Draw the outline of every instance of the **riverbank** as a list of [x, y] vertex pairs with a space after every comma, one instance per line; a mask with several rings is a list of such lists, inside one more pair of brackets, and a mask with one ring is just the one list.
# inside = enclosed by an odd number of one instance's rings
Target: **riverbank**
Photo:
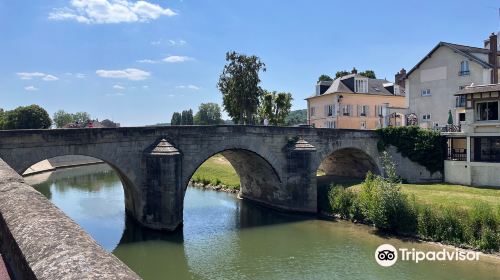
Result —
[[44, 160], [33, 165], [26, 170], [23, 174], [23, 176], [33, 175], [51, 171], [54, 171], [58, 169], [89, 165], [97, 164], [101, 164], [104, 162], [98, 159], [86, 156], [74, 155], [67, 156], [62, 156]]

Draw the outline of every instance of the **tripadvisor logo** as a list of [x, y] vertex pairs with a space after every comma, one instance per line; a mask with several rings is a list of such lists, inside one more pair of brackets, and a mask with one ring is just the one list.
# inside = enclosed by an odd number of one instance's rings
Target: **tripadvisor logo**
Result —
[[393, 246], [389, 244], [382, 244], [375, 251], [375, 259], [378, 264], [384, 267], [389, 267], [393, 265], [397, 262], [399, 256], [400, 261], [408, 261], [418, 263], [422, 261], [478, 261], [480, 252], [465, 251], [456, 249], [450, 250], [443, 249], [438, 251], [421, 251], [414, 248], [410, 249], [406, 248], [401, 248], [397, 249]]

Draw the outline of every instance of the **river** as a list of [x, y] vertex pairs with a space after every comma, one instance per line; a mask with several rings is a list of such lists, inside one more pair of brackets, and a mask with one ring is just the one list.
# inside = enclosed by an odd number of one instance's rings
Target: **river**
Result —
[[276, 212], [238, 199], [232, 194], [189, 188], [185, 197], [183, 229], [173, 233], [161, 233], [144, 229], [126, 217], [124, 209], [124, 194], [120, 180], [109, 166], [102, 164], [65, 169], [30, 176], [25, 179], [80, 225], [107, 250], [115, 255], [144, 279], [382, 279], [500, 279], [500, 261], [482, 255], [479, 261], [414, 262], [398, 261], [394, 266], [385, 268], [378, 265], [374, 258], [375, 249], [381, 244], [388, 243], [398, 248], [403, 247], [426, 251], [444, 249], [436, 244], [411, 242], [380, 236], [370, 227], [342, 221], [334, 222]]

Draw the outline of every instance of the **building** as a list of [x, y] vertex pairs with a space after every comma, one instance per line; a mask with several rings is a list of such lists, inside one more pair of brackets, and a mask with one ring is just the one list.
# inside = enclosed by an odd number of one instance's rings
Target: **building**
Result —
[[445, 181], [451, 183], [479, 186], [485, 186], [500, 187], [500, 121], [499, 117], [500, 97], [500, 84], [491, 84], [489, 85], [479, 85], [466, 87], [457, 94], [457, 97], [464, 101], [465, 113], [465, 120], [460, 131], [442, 133], [447, 137], [448, 154], [445, 163]]
[[466, 120], [464, 95], [454, 96], [458, 91], [469, 85], [492, 84], [498, 83], [499, 70], [498, 59], [499, 55], [497, 35], [493, 34], [484, 43], [484, 48], [467, 46], [443, 42], [438, 43], [426, 56], [406, 74], [405, 84], [408, 112], [417, 116], [419, 125], [424, 128], [437, 128], [445, 126], [448, 121], [449, 111], [451, 110], [454, 124], [458, 125]]
[[404, 113], [406, 112], [404, 90], [401, 86], [388, 81], [384, 79], [372, 79], [359, 75], [354, 68], [352, 73], [344, 77], [338, 78], [333, 81], [320, 81], [316, 86], [316, 92], [313, 96], [306, 98], [308, 111], [308, 124], [318, 128], [368, 129], [374, 129], [384, 127], [389, 125], [400, 126], [405, 125], [405, 117]]

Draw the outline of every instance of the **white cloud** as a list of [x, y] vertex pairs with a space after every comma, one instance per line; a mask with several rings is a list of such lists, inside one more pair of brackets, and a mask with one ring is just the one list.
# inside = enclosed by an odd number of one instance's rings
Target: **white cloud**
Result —
[[117, 92], [115, 93], [109, 93], [105, 95], [107, 96], [122, 96], [125, 94], [121, 92]]
[[157, 19], [162, 16], [166, 16], [170, 17], [178, 14], [168, 8], [164, 8], [159, 5], [144, 1], [138, 1], [134, 2], [126, 0], [71, 0], [69, 7], [55, 9], [47, 16], [51, 20], [72, 20], [80, 23], [95, 24], [130, 22], [146, 22]]
[[54, 81], [59, 80], [59, 78], [55, 76], [51, 75], [47, 75], [43, 77], [42, 80], [47, 81]]
[[180, 85], [175, 87], [178, 89], [183, 89], [198, 90], [200, 89], [200, 87], [193, 85], [189, 84], [191, 85]]
[[169, 40], [169, 44], [172, 46], [182, 46], [186, 44], [187, 43], [186, 41], [181, 39], [182, 40]]
[[155, 64], [164, 62], [167, 63], [180, 63], [188, 61], [194, 60], [194, 58], [186, 56], [181, 56], [173, 55], [164, 58], [160, 60], [146, 59], [137, 60], [136, 62], [140, 63]]
[[169, 56], [163, 59], [164, 62], [171, 63], [179, 63], [188, 61], [193, 60], [193, 58], [185, 56], [180, 56], [172, 55], [174, 56]]
[[31, 80], [34, 78], [40, 78], [45, 81], [54, 81], [59, 80], [59, 78], [53, 75], [43, 73], [39, 72], [18, 72], [20, 73], [16, 73], [20, 79], [25, 80]]
[[97, 70], [96, 73], [99, 76], [105, 78], [120, 78], [132, 80], [142, 80], [146, 79], [150, 77], [151, 73], [139, 69], [131, 68], [126, 68], [128, 69], [118, 70]]
[[87, 76], [86, 75], [81, 73], [76, 73], [75, 76], [76, 78], [83, 79]]
[[123, 90], [126, 88], [120, 85], [115, 85], [114, 84], [113, 89], [119, 90]]
[[155, 64], [160, 62], [159, 60], [143, 59], [141, 60], [137, 60], [138, 63], [142, 63]]
[[26, 86], [24, 89], [27, 91], [36, 91], [39, 89], [34, 86]]

